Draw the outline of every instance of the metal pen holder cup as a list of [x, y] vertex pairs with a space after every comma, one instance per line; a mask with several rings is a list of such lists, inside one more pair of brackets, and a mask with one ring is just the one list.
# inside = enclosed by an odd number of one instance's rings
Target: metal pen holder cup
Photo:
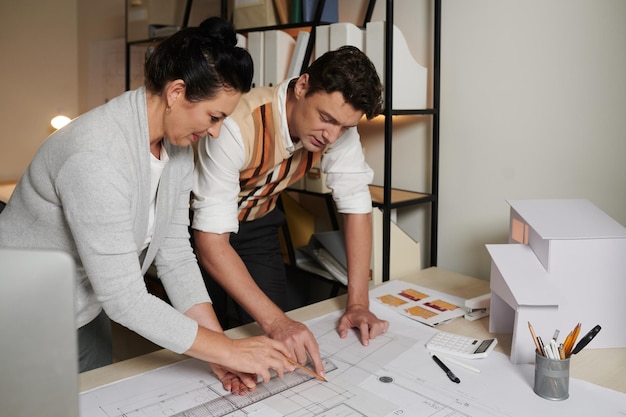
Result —
[[536, 352], [535, 363], [534, 392], [541, 397], [550, 400], [566, 400], [569, 396], [569, 380], [570, 358], [560, 360], [550, 359]]

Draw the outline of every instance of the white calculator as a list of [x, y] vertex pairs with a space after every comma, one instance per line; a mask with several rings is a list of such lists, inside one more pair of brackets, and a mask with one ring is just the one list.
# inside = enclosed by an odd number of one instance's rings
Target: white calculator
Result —
[[497, 343], [497, 339], [493, 338], [489, 339], [477, 339], [450, 333], [444, 332], [437, 332], [426, 344], [426, 348], [431, 351], [460, 357], [470, 359], [485, 358], [493, 349]]

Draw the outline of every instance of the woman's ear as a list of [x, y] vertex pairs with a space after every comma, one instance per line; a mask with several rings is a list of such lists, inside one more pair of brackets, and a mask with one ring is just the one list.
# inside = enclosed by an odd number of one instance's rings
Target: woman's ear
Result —
[[185, 91], [186, 85], [185, 87], [185, 83], [182, 79], [178, 79], [169, 83], [166, 88], [166, 92], [167, 106], [171, 107], [182, 97], [180, 96], [184, 97]]

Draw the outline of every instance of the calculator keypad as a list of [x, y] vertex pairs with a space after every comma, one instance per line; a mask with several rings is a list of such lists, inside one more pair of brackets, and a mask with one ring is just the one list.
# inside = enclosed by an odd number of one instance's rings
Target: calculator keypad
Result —
[[489, 352], [494, 348], [497, 343], [497, 339], [488, 339], [482, 340], [463, 336], [445, 332], [438, 332], [427, 342], [426, 347], [429, 350], [462, 357], [467, 358], [481, 358], [486, 357]]

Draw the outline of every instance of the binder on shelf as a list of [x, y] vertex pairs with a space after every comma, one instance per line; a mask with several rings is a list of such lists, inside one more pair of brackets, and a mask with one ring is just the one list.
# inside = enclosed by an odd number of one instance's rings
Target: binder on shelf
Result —
[[252, 58], [254, 67], [254, 71], [252, 85], [254, 87], [260, 87], [264, 85], [264, 31], [254, 31], [247, 34], [247, 48]]
[[344, 45], [349, 45], [357, 47], [362, 51], [365, 51], [364, 47], [365, 39], [365, 31], [351, 23], [343, 23], [334, 23], [330, 25], [329, 50], [335, 50]]
[[314, 59], [317, 59], [325, 53], [329, 51], [330, 39], [330, 29], [329, 25], [325, 25], [316, 27], [315, 47], [314, 54]]
[[[405, 38], [400, 30], [394, 24], [393, 33], [393, 76], [392, 107], [397, 110], [422, 109], [427, 108], [427, 69], [415, 61], [409, 49]], [[385, 79], [385, 22], [369, 22], [366, 26], [365, 52], [374, 64], [383, 83]]]
[[291, 5], [289, 17], [290, 23], [301, 23], [302, 21], [302, 0], [291, 0]]
[[265, 86], [274, 86], [286, 79], [289, 68], [291, 57], [294, 51], [296, 41], [288, 34], [281, 30], [268, 30], [264, 32], [264, 67], [263, 80]]
[[[391, 279], [408, 275], [421, 270], [421, 252], [420, 243], [415, 241], [407, 234], [394, 222], [390, 221], [391, 248], [390, 253], [390, 266], [389, 275]], [[373, 233], [371, 262], [372, 278], [375, 284], [380, 284], [382, 281], [382, 249], [383, 240], [382, 236], [383, 226], [383, 218], [381, 210], [377, 208], [373, 208], [372, 213]]]
[[286, 24], [290, 23], [290, 0], [273, 0], [277, 18], [280, 24]]
[[[333, 23], [338, 22], [338, 0], [326, 0], [325, 2], [320, 21], [326, 23]], [[310, 22], [314, 20], [315, 14], [318, 4], [318, 0], [302, 0], [302, 18], [304, 22]]]
[[303, 64], [310, 35], [309, 31], [300, 31], [297, 37], [296, 42], [293, 53], [291, 59], [289, 68], [287, 78], [291, 78], [300, 75]]
[[274, 4], [274, 0], [264, 0], [244, 1], [240, 0], [235, 2], [233, 13], [233, 20], [234, 26], [238, 29], [242, 29], [277, 25], [278, 21]]

